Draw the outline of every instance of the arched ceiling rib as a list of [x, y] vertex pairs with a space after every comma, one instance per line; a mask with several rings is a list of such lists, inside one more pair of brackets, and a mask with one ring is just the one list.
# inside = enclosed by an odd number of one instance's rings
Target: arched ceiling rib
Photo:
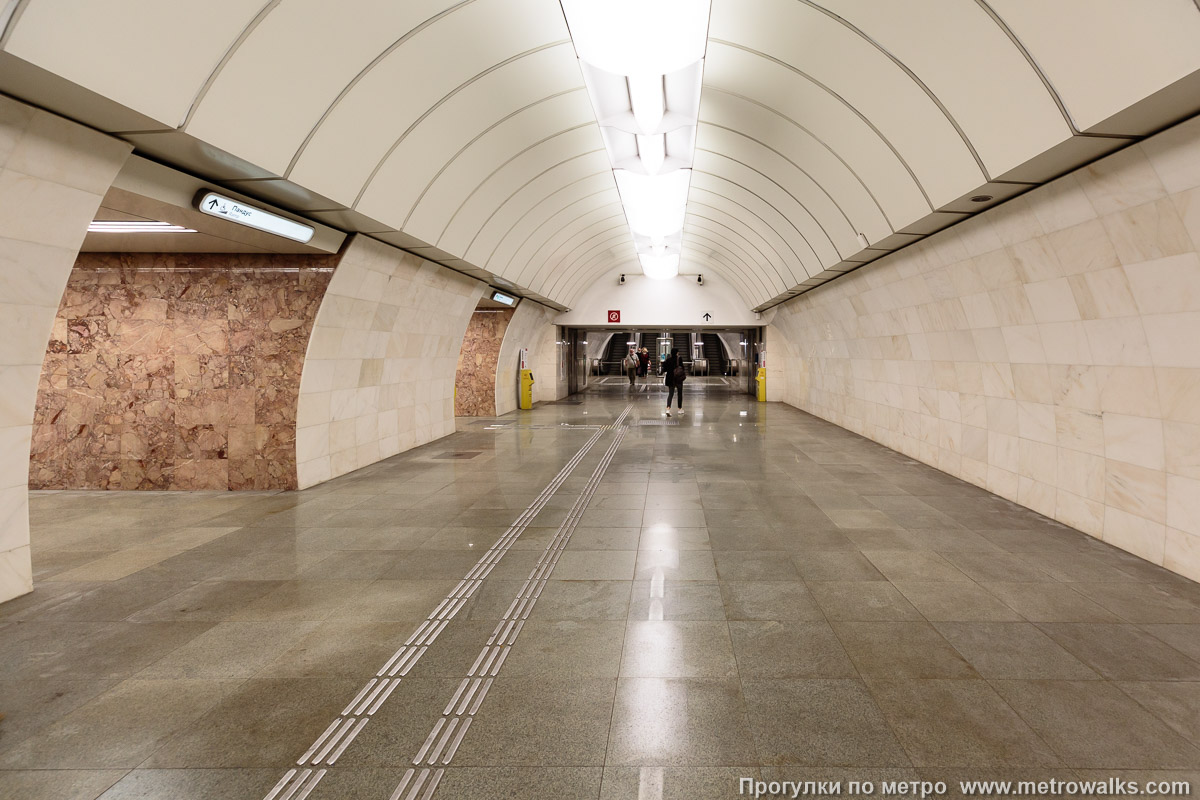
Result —
[[[553, 212], [559, 193], [570, 191], [580, 183], [585, 183], [597, 192], [611, 192], [613, 188], [606, 157], [600, 150], [575, 157], [544, 171], [523, 185], [479, 223], [479, 227], [472, 235], [464, 250], [468, 258], [489, 263], [499, 263], [501, 243], [515, 230], [527, 222], [540, 224], [545, 215]], [[534, 215], [542, 209], [541, 218]]]
[[[0, 41], [0, 89], [128, 138], [141, 152], [316, 219], [369, 233], [476, 275], [510, 281], [527, 295], [565, 307], [601, 276], [638, 267], [604, 148], [558, 0], [257, 0], [209, 0], [201, 5], [134, 0], [118, 5], [83, 0], [20, 0]], [[1122, 0], [916, 0], [910, 3], [863, 3], [858, 0], [713, 0], [684, 249], [685, 267], [720, 275], [753, 307], [769, 305], [987, 207], [967, 201], [978, 193], [1004, 199], [1200, 109], [1200, 9], [1190, 0], [1132, 3]]]

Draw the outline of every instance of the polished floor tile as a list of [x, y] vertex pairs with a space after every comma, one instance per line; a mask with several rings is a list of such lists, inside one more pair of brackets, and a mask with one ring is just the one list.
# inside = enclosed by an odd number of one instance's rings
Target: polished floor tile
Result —
[[902, 621], [874, 622], [834, 621], [833, 628], [861, 675], [867, 678], [900, 678], [921, 679], [944, 678], [973, 678], [978, 677], [967, 661], [927, 621]]
[[739, 680], [733, 679], [623, 678], [618, 682], [608, 747], [608, 763], [616, 765], [718, 765], [759, 763]]
[[870, 690], [913, 764], [919, 767], [981, 767], [1000, 766], [1045, 767], [1061, 766], [1058, 757], [984, 680], [884, 680], [869, 682]]
[[781, 679], [777, 680], [743, 680], [743, 686], [749, 719], [760, 758], [764, 764], [791, 764], [821, 766], [908, 766], [910, 762], [863, 683], [858, 679], [830, 680]]
[[0, 796], [25, 800], [93, 800], [127, 774], [125, 770], [57, 770], [10, 770], [0, 771]]
[[991, 684], [1007, 702], [1057, 754], [1067, 767], [1105, 769], [1194, 769], [1200, 758], [1199, 749], [1111, 683], [1098, 681], [996, 681]]
[[[294, 770], [326, 770], [307, 798], [390, 797], [404, 780], [440, 774], [436, 797], [633, 800], [738, 796], [741, 780], [944, 780], [971, 779], [1081, 776], [1109, 771], [1156, 778], [1200, 774], [1200, 591], [1195, 584], [803, 413], [697, 385], [688, 414], [665, 426], [653, 394], [633, 400], [628, 429], [606, 469], [601, 461], [614, 434], [607, 429], [549, 497], [542, 492], [596, 430], [563, 426], [611, 423], [631, 401], [592, 390], [580, 404], [549, 404], [502, 419], [497, 429], [464, 421], [460, 432], [301, 493], [33, 493], [31, 505], [37, 590], [0, 610], [0, 798], [264, 797]], [[468, 461], [436, 458], [459, 449], [481, 453]], [[464, 580], [485, 558], [486, 578]]]

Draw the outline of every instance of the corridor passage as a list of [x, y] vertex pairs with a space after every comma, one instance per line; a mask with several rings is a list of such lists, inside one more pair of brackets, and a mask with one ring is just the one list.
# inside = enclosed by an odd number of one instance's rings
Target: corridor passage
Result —
[[737, 797], [740, 779], [843, 781], [917, 780], [946, 781], [953, 797], [961, 779], [1200, 780], [1200, 586], [786, 405], [757, 403], [718, 380], [689, 382], [684, 414], [665, 418], [658, 390], [603, 385], [584, 395], [495, 419], [459, 419], [459, 433], [301, 492], [181, 493], [35, 492], [32, 497], [35, 591], [0, 608], [0, 798], [250, 798], [392, 798], [581, 798], [657, 800]]

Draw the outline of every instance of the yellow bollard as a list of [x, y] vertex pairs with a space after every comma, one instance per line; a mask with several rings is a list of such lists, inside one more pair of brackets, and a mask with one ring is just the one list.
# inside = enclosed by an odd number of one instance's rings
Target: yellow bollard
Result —
[[757, 372], [756, 380], [757, 384], [757, 402], [766, 402], [766, 367], [760, 367]]
[[520, 369], [520, 383], [519, 406], [521, 410], [528, 410], [532, 408], [532, 389], [535, 381], [531, 370], [527, 369]]

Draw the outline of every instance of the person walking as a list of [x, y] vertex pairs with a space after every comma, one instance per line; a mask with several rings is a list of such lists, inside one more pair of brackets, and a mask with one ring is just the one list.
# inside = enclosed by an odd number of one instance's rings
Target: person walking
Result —
[[682, 359], [679, 355], [679, 348], [673, 348], [670, 354], [663, 363], [663, 372], [668, 390], [668, 397], [666, 405], [666, 416], [671, 416], [670, 407], [672, 399], [677, 396], [679, 414], [683, 413], [682, 403], [683, 397], [683, 384], [686, 378], [686, 370]]
[[623, 361], [623, 368], [628, 378], [630, 388], [634, 387], [638, 364], [638, 360], [634, 351], [630, 351]]
[[646, 377], [648, 373], [649, 357], [648, 349], [643, 346], [637, 354], [638, 360], [638, 377]]

